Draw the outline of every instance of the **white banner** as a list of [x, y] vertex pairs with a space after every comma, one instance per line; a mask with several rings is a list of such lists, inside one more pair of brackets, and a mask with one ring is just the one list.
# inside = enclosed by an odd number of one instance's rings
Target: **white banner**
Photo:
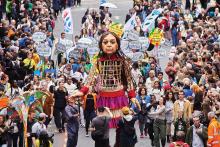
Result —
[[62, 16], [64, 23], [64, 32], [68, 34], [73, 34], [73, 22], [71, 13], [71, 9], [69, 8], [68, 8], [64, 10], [62, 14]]
[[150, 14], [145, 18], [144, 22], [141, 27], [143, 28], [141, 29], [145, 32], [151, 32], [155, 27], [155, 21], [158, 16], [163, 12], [163, 9], [161, 8], [157, 9], [155, 9], [150, 13], [152, 14]]
[[136, 27], [136, 22], [135, 17], [136, 19], [136, 12], [126, 23], [124, 26], [124, 31], [128, 31], [134, 29], [135, 25]]

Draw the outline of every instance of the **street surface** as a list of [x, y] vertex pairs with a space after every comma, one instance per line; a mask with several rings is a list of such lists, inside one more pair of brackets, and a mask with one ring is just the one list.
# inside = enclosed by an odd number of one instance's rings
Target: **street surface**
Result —
[[[80, 35], [81, 25], [81, 20], [84, 15], [85, 11], [86, 13], [87, 8], [95, 8], [98, 10], [99, 1], [97, 0], [82, 0], [82, 4], [81, 7], [74, 7], [71, 9], [72, 13], [73, 20], [74, 32], [73, 36], [71, 35], [66, 35], [66, 38], [72, 40], [72, 38], [76, 35]], [[129, 9], [132, 8], [133, 2], [132, 0], [109, 0], [109, 2], [111, 2], [115, 4], [118, 8], [116, 9], [109, 9], [112, 14], [112, 20], [124, 24], [126, 14], [127, 14]], [[65, 147], [66, 145], [67, 137], [66, 133], [58, 133], [53, 121], [52, 121], [49, 127], [49, 132], [55, 132], [54, 141], [53, 147]], [[78, 143], [77, 147], [93, 147], [94, 145], [94, 141], [90, 138], [92, 137], [85, 137], [85, 130], [84, 128], [80, 128], [79, 132]], [[134, 146], [139, 147], [150, 147], [151, 143], [149, 137], [144, 138], [140, 138], [139, 127], [138, 129], [138, 124], [136, 124], [136, 128], [138, 139], [138, 143]], [[60, 33], [63, 32], [63, 22], [60, 14], [56, 22], [56, 24], [54, 32], [55, 37], [58, 38], [60, 37]], [[166, 54], [162, 57], [160, 59], [160, 64], [163, 70], [168, 60], [168, 54], [167, 54], [170, 47], [164, 46], [160, 48], [166, 50]], [[114, 145], [115, 139], [115, 129], [111, 129], [110, 134], [110, 143], [111, 147]]]

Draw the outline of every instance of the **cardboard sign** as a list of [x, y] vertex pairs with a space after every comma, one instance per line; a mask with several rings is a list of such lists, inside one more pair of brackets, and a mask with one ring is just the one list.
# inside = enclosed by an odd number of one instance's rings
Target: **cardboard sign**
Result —
[[67, 49], [71, 49], [69, 48], [73, 47], [73, 41], [67, 39], [63, 39], [59, 41], [62, 45], [63, 44], [66, 48]]
[[90, 56], [92, 56], [98, 53], [100, 50], [98, 47], [90, 47], [92, 48], [88, 48], [87, 51]]
[[128, 47], [129, 41], [123, 40], [121, 40], [121, 49], [124, 50], [128, 49]]
[[56, 46], [56, 50], [63, 53], [64, 52], [66, 52], [66, 46], [60, 43], [57, 43]]
[[148, 54], [154, 56], [158, 58], [162, 58], [166, 56], [168, 56], [167, 51], [165, 49], [159, 48], [160, 49], [155, 49], [151, 51], [148, 51]]
[[32, 35], [32, 39], [36, 42], [40, 42], [46, 40], [46, 34], [42, 32], [36, 32]]
[[36, 48], [37, 52], [40, 56], [49, 57], [51, 54], [51, 47], [47, 46], [49, 45], [45, 43], [39, 43]]
[[162, 31], [158, 28], [155, 29], [150, 33], [149, 38], [150, 41], [153, 45], [158, 46], [159, 46], [162, 40], [163, 36], [163, 31]]
[[134, 40], [135, 41], [139, 39], [139, 35], [137, 31], [133, 30], [132, 30], [128, 32], [127, 35], [127, 39], [130, 40]]
[[115, 33], [120, 39], [123, 33], [123, 28], [122, 24], [113, 22], [114, 23], [111, 23], [109, 27], [109, 31]]
[[141, 48], [141, 43], [138, 41], [130, 41], [128, 45], [129, 49], [135, 49], [140, 50]]
[[78, 43], [76, 44], [76, 48], [81, 49], [85, 49], [86, 47], [86, 49], [90, 46], [88, 44]]
[[76, 49], [72, 50], [68, 53], [68, 58], [72, 58], [77, 59], [79, 56], [80, 52]]
[[141, 44], [141, 51], [147, 51], [147, 50], [149, 47], [150, 43], [148, 38], [144, 37], [139, 37], [139, 41]]
[[141, 52], [134, 52], [136, 53], [131, 52], [128, 52], [124, 54], [131, 59], [131, 60], [135, 62], [140, 60], [144, 59], [144, 54]]

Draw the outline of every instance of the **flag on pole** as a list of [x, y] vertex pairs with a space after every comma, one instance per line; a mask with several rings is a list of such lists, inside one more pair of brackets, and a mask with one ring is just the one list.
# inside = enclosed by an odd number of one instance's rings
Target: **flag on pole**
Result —
[[107, 2], [107, 0], [100, 0], [99, 3], [99, 5], [101, 5]]
[[64, 32], [68, 34], [73, 34], [73, 22], [71, 13], [71, 9], [70, 8], [66, 8], [62, 13], [62, 17], [64, 22]]
[[128, 20], [124, 26], [124, 31], [128, 31], [134, 29], [134, 27], [135, 27], [137, 23], [135, 19], [136, 18], [136, 14], [137, 13], [133, 14], [133, 16]]

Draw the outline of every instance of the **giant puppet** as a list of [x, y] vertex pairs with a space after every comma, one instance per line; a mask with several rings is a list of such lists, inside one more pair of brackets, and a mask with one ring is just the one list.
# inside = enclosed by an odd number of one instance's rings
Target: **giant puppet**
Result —
[[100, 52], [95, 58], [93, 62], [93, 66], [90, 71], [89, 75], [84, 86], [81, 90], [75, 93], [72, 97], [81, 96], [87, 94], [89, 90], [89, 87], [94, 86], [98, 94], [96, 103], [97, 107], [103, 106], [110, 108], [111, 112], [113, 113], [113, 117], [108, 126], [116, 129], [118, 120], [121, 118], [121, 110], [124, 106], [128, 106], [129, 102], [129, 98], [134, 104], [138, 104], [135, 100], [135, 87], [134, 87], [131, 75], [130, 63], [128, 59], [126, 59], [120, 48], [120, 40], [116, 34], [109, 32], [105, 32], [101, 37], [99, 43]]

